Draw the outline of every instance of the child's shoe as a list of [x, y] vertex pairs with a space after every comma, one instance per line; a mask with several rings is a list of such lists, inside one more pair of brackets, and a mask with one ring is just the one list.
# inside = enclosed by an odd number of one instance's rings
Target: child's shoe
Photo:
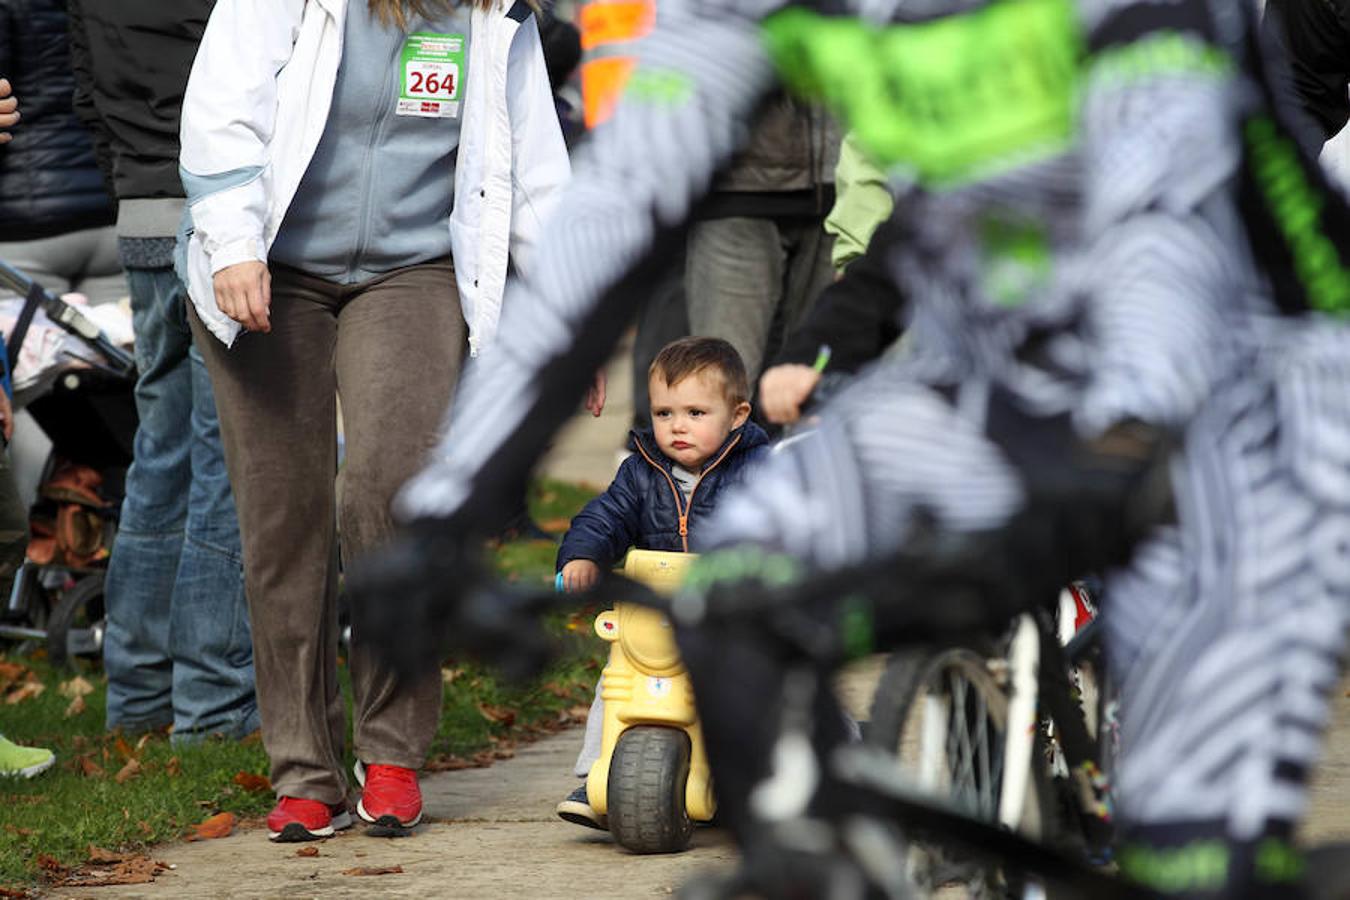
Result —
[[309, 841], [331, 836], [338, 830], [351, 827], [352, 819], [344, 801], [331, 806], [317, 800], [283, 796], [266, 819], [269, 840], [282, 843]]
[[52, 767], [55, 761], [55, 754], [48, 749], [24, 747], [16, 744], [0, 735], [0, 776], [32, 778]]
[[608, 830], [607, 818], [597, 813], [589, 803], [586, 787], [584, 782], [556, 806], [556, 811], [560, 818], [571, 823], [600, 830]]
[[392, 765], [373, 764], [367, 767], [358, 759], [354, 768], [357, 779], [364, 789], [357, 808], [358, 815], [373, 826], [366, 833], [372, 836], [393, 837], [406, 835], [421, 819], [422, 803], [416, 770]]

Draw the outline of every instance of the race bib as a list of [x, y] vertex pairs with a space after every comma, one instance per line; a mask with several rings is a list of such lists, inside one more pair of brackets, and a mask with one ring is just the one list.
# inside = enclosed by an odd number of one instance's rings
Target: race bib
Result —
[[414, 116], [432, 118], [453, 118], [459, 115], [465, 59], [464, 36], [456, 34], [417, 33], [408, 36], [402, 49], [400, 89], [396, 112], [399, 116]]

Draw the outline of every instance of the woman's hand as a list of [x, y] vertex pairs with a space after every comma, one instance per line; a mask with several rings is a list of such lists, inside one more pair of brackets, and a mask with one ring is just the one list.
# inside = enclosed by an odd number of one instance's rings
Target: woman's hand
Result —
[[809, 366], [794, 364], [786, 364], [771, 368], [762, 375], [759, 387], [761, 411], [770, 422], [781, 425], [793, 424], [799, 420], [802, 407], [819, 381], [821, 376], [817, 370]]
[[601, 575], [600, 567], [594, 561], [583, 559], [576, 559], [565, 564], [562, 571], [564, 589], [568, 592], [577, 592], [585, 590], [597, 583]]
[[270, 274], [266, 265], [257, 261], [250, 261], [226, 267], [214, 274], [213, 283], [217, 307], [230, 318], [244, 326], [248, 331], [270, 332]]
[[595, 417], [599, 417], [602, 413], [606, 401], [607, 385], [607, 376], [605, 370], [601, 368], [596, 370], [593, 382], [588, 388], [585, 400], [585, 408]]
[[12, 86], [7, 79], [0, 78], [0, 145], [12, 141], [12, 135], [4, 130], [17, 124], [21, 117], [18, 108], [18, 99], [12, 96]]

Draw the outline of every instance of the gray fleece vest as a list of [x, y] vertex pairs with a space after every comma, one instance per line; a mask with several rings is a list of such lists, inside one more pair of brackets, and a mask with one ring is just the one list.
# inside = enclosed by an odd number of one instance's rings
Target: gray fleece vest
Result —
[[[398, 114], [399, 107], [417, 109], [422, 105], [399, 100], [410, 86], [424, 91], [428, 73], [444, 73], [444, 67], [411, 64], [404, 49], [410, 34], [455, 34], [462, 39], [461, 64], [468, 61], [470, 18], [467, 7], [429, 19], [414, 18], [406, 32], [372, 18], [365, 1], [348, 4], [343, 53], [325, 130], [270, 252], [270, 261], [287, 265], [340, 284], [356, 284], [397, 268], [450, 256], [449, 218], [453, 203], [454, 160], [459, 141], [461, 109], [448, 118]], [[466, 65], [459, 65], [459, 77], [464, 77]]]

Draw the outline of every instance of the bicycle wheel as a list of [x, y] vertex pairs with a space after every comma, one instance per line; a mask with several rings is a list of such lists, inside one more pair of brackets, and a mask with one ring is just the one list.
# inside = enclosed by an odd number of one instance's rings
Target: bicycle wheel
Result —
[[[899, 766], [919, 789], [963, 810], [973, 819], [988, 823], [998, 822], [1005, 781], [1004, 765], [1009, 704], [1006, 680], [988, 649], [970, 644], [956, 644], [944, 647], [918, 647], [893, 654], [876, 692], [867, 742], [895, 756]], [[944, 886], [963, 885], [968, 895], [981, 898], [1004, 897], [1014, 890], [1013, 879], [996, 868], [922, 839], [910, 842], [906, 865], [912, 881], [920, 890], [931, 892]], [[1040, 839], [1051, 831], [1053, 806], [1046, 788], [1043, 753], [1032, 752], [1020, 807], [1008, 824], [1027, 837]]]

